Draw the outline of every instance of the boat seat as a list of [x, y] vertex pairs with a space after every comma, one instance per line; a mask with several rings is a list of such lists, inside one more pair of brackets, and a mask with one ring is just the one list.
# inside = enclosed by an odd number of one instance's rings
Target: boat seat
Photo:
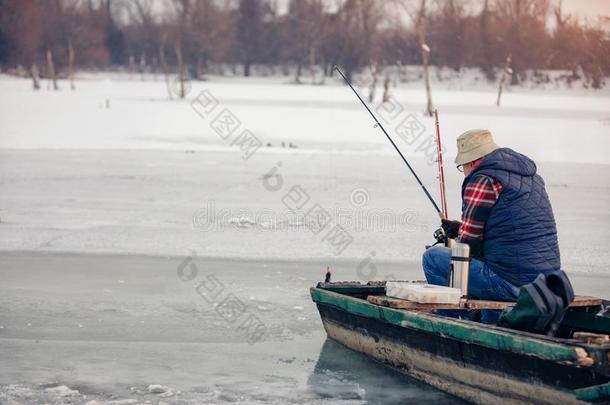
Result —
[[[398, 309], [418, 310], [431, 312], [440, 309], [505, 309], [514, 306], [515, 302], [480, 300], [468, 299], [459, 304], [431, 304], [419, 303], [402, 299], [390, 297], [383, 295], [367, 295], [367, 301], [373, 304]], [[583, 307], [601, 307], [603, 300], [599, 298], [588, 296], [575, 296], [574, 300], [569, 306], [570, 308]]]

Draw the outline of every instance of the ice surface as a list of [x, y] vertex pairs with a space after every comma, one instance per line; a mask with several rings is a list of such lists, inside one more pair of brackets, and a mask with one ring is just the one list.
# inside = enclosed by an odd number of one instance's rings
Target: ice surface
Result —
[[[455, 399], [386, 368], [333, 342], [327, 342], [316, 307], [312, 304], [308, 289], [324, 276], [325, 262], [273, 262], [229, 260], [195, 259], [198, 276], [189, 283], [180, 279], [176, 271], [183, 259], [144, 256], [23, 253], [0, 254], [0, 273], [4, 279], [0, 286], [0, 321], [5, 327], [0, 333], [0, 403], [49, 404], [81, 404], [94, 400], [101, 404], [118, 404], [122, 401], [177, 404], [314, 404], [318, 405], [417, 402], [454, 403]], [[240, 325], [246, 314], [233, 323], [226, 320], [210, 300], [197, 292], [196, 285], [213, 274], [225, 288], [218, 302], [230, 295], [247, 304], [251, 290], [267, 297], [269, 310], [262, 311], [248, 304], [245, 313], [258, 317], [267, 329], [260, 339], [251, 344]], [[79, 392], [77, 396], [65, 397], [47, 392], [42, 387], [63, 385]], [[352, 277], [354, 263], [332, 267], [337, 278]], [[165, 393], [157, 386], [170, 387], [173, 395], [164, 398]], [[116, 285], [117, 274], [125, 276], [125, 284]], [[33, 326], [24, 326], [28, 319]]]
[[[77, 82], [77, 91], [32, 91], [28, 80], [0, 76], [0, 336], [0, 403], [119, 403], [157, 401], [172, 403], [343, 403], [425, 401], [447, 404], [455, 400], [392, 373], [324, 339], [325, 335], [306, 288], [321, 280], [329, 264], [335, 280], [422, 279], [421, 255], [438, 223], [435, 212], [405, 167], [348, 89], [331, 81], [325, 86], [299, 86], [272, 79], [222, 79], [193, 83], [190, 99], [206, 88], [266, 145], [247, 160], [231, 140], [222, 139], [190, 106], [190, 101], [167, 100], [163, 82], [131, 80], [115, 76], [106, 80], [95, 74]], [[608, 297], [610, 250], [606, 247], [610, 225], [610, 98], [607, 92], [506, 89], [500, 109], [494, 106], [496, 86], [464, 87], [433, 82], [433, 97], [441, 117], [441, 128], [447, 149], [445, 160], [450, 217], [458, 217], [461, 176], [450, 163], [455, 150], [452, 139], [465, 129], [489, 127], [499, 143], [534, 157], [545, 180], [557, 220], [563, 266], [570, 276], [577, 293]], [[264, 339], [253, 346], [218, 314], [219, 303], [209, 306], [195, 291], [196, 284], [182, 282], [175, 273], [178, 265], [187, 265], [192, 255], [202, 274], [218, 276], [269, 327]], [[421, 83], [407, 83], [392, 92], [405, 108], [401, 117], [384, 123], [434, 196], [438, 195], [435, 166], [425, 156], [425, 145], [399, 138], [395, 127], [410, 113], [425, 126], [423, 139], [434, 132], [432, 120], [422, 115], [425, 97]], [[341, 225], [353, 240], [338, 253], [327, 231], [334, 225]], [[304, 214], [317, 205], [327, 211], [332, 222], [324, 231], [315, 229], [320, 216], [308, 217]], [[171, 387], [172, 397], [162, 398], [146, 390], [152, 383]], [[304, 205], [294, 209], [295, 192], [304, 192]], [[274, 173], [282, 177], [282, 185], [273, 186]], [[63, 386], [60, 393], [44, 389]], [[66, 399], [61, 392], [77, 391]]]
[[[218, 109], [227, 108], [249, 129], [262, 140], [282, 152], [281, 143], [297, 145], [300, 150], [359, 152], [387, 154], [394, 153], [381, 133], [371, 127], [374, 123], [348, 88], [332, 82], [326, 86], [310, 86], [281, 83], [277, 79], [248, 81], [241, 79], [194, 82], [187, 100], [168, 100], [163, 81], [144, 81], [115, 78], [80, 81], [76, 90], [32, 92], [29, 80], [0, 76], [0, 147], [15, 148], [226, 150], [230, 146], [210, 128], [209, 123], [191, 108], [190, 102], [206, 88], [220, 103]], [[526, 151], [534, 160], [598, 163], [609, 163], [610, 98], [607, 91], [572, 94], [563, 92], [534, 92], [521, 89], [507, 90], [500, 108], [495, 106], [495, 88], [458, 90], [433, 89], [433, 99], [439, 111], [448, 157], [456, 154], [453, 139], [460, 133], [475, 126], [492, 129], [498, 143]], [[434, 128], [432, 119], [423, 116], [425, 97], [423, 86], [417, 87], [401, 85], [391, 93], [405, 111], [397, 117], [389, 120], [391, 114], [378, 114], [391, 134], [397, 136], [396, 128], [408, 114], [412, 114], [426, 126], [426, 134], [431, 134]], [[402, 144], [407, 155], [422, 154], [416, 146]], [[110, 100], [110, 108], [105, 107], [106, 100]]]
[[47, 393], [57, 396], [61, 397], [74, 396], [79, 396], [80, 394], [77, 390], [73, 390], [64, 385], [58, 385], [60, 386], [50, 387], [43, 390]]
[[147, 387], [147, 390], [149, 393], [160, 394], [170, 391], [170, 388], [159, 384], [152, 384]]
[[[398, 157], [319, 154], [286, 153], [279, 156], [262, 150], [247, 161], [242, 160], [239, 151], [186, 153], [178, 151], [0, 150], [0, 250], [142, 254], [185, 256], [195, 250], [200, 257], [245, 258], [299, 260], [326, 260], [330, 265], [347, 260], [357, 261], [359, 275], [403, 279], [375, 266], [378, 261], [396, 261], [407, 266], [419, 266], [424, 245], [433, 242], [432, 235], [439, 223], [433, 209]], [[557, 220], [563, 266], [568, 273], [608, 274], [610, 256], [605, 237], [610, 226], [610, 174], [608, 165], [537, 162], [543, 174]], [[342, 225], [354, 239], [339, 255], [325, 236], [331, 227], [315, 235], [309, 226], [299, 225], [298, 218], [317, 204], [329, 213], [334, 224]], [[458, 216], [461, 174], [448, 166], [446, 176], [450, 217]], [[439, 195], [434, 176], [436, 168], [415, 156], [412, 163], [433, 195]], [[294, 213], [285, 205], [290, 189], [299, 185], [310, 197], [300, 213]], [[280, 161], [284, 162], [280, 172], [285, 183], [280, 191], [268, 191], [262, 178]], [[252, 218], [253, 225], [247, 227], [231, 222], [232, 217]], [[351, 199], [355, 189], [365, 195], [364, 203]], [[124, 277], [119, 274], [110, 289], [119, 288]]]

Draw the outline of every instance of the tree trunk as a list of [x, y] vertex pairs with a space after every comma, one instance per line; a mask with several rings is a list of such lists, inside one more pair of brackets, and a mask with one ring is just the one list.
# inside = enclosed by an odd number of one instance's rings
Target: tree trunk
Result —
[[387, 72], [385, 77], [384, 84], [383, 83], [384, 90], [382, 98], [382, 103], [389, 101], [390, 93], [389, 95], [390, 80], [390, 76], [389, 72]]
[[34, 62], [31, 67], [31, 74], [33, 82], [33, 89], [35, 90], [39, 90], [40, 88], [40, 82], [39, 71], [37, 66]]
[[507, 75], [512, 73], [510, 66], [511, 59], [511, 55], [509, 55], [506, 60], [506, 61], [502, 74], [499, 86], [498, 95], [496, 105], [500, 106], [501, 97], [506, 78]]
[[426, 114], [432, 118], [434, 111], [432, 100], [429, 76], [429, 59], [430, 49], [425, 42], [426, 22], [426, 0], [422, 0], [420, 7], [417, 26], [422, 57], [422, 64], [424, 80], [427, 98]]
[[311, 76], [311, 82], [312, 84], [316, 84], [316, 49], [314, 45], [312, 44], [309, 49], [308, 56], [309, 68]]
[[352, 70], [349, 66], [348, 68], [345, 68], [345, 75], [347, 79], [347, 81], [352, 82], [352, 78], [353, 74]]
[[431, 92], [431, 88], [429, 78], [429, 58], [430, 48], [423, 42], [421, 45], [423, 73], [426, 92], [427, 98], [427, 103], [426, 112], [428, 116], [432, 117], [434, 109], [433, 106]]
[[181, 45], [178, 40], [175, 45], [175, 51], [177, 59], [178, 64], [179, 78], [179, 91], [178, 91], [180, 99], [184, 99], [186, 95], [185, 83], [186, 79], [186, 75], [182, 52]]
[[301, 77], [302, 71], [302, 64], [299, 62], [297, 65], [297, 67], [295, 81], [297, 84], [301, 84], [300, 75]]
[[74, 70], [75, 52], [71, 40], [69, 40], [68, 45], [68, 72], [70, 83], [71, 90], [75, 90], [74, 75]]
[[135, 71], [135, 58], [132, 54], [129, 58], [129, 67], [130, 79], [133, 79], [133, 75]]
[[200, 54], [197, 59], [197, 63], [196, 72], [197, 79], [202, 80], [203, 78], [204, 73], [203, 62], [203, 58]]
[[406, 68], [402, 61], [398, 61], [397, 64], [397, 69], [398, 81], [403, 83], [407, 82], [407, 73]]
[[156, 81], [157, 79], [158, 60], [157, 57], [153, 56], [151, 60], [151, 68], [153, 81]]
[[57, 77], [53, 58], [51, 50], [47, 50], [46, 56], [47, 58], [47, 71], [49, 81], [48, 88], [50, 88], [52, 82], [53, 88], [55, 90], [59, 90], [59, 88], [57, 82]]
[[375, 99], [375, 95], [378, 79], [378, 68], [376, 63], [375, 62], [371, 68], [371, 73], [373, 77], [369, 89], [369, 95], [368, 99], [369, 103], [373, 103], [374, 99]]
[[143, 81], [145, 80], [146, 64], [146, 56], [145, 52], [142, 52], [139, 63], [139, 68], [141, 76], [141, 80]]
[[250, 75], [251, 62], [247, 61], [246, 61], [244, 65], [244, 75], [245, 77], [249, 77]]
[[173, 99], [171, 88], [170, 79], [170, 71], [165, 56], [165, 38], [163, 38], [160, 44], [159, 51], [159, 57], [160, 63], [162, 67], [165, 79], [166, 85], [166, 89], [168, 93], [170, 100]]
[[489, 15], [488, 0], [485, 0], [483, 9], [481, 13], [480, 22], [480, 30], [482, 49], [482, 69], [486, 76], [488, 80], [494, 80], [495, 78], [494, 70], [491, 61], [490, 43], [488, 30], [489, 22]]

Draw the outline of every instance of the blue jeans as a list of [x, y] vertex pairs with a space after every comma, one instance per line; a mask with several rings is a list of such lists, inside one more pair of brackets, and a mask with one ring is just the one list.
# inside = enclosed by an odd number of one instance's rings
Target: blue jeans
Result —
[[[489, 266], [481, 260], [471, 259], [469, 271], [469, 296], [482, 300], [505, 301], [516, 301], [519, 292], [519, 288], [508, 282], [493, 272]], [[426, 278], [429, 284], [447, 286], [449, 272], [451, 253], [451, 249], [441, 246], [435, 246], [426, 250], [423, 256], [423, 267]], [[495, 323], [501, 311], [493, 310], [482, 310], [482, 323]], [[464, 317], [465, 311], [443, 311], [442, 314], [455, 317], [460, 316]]]

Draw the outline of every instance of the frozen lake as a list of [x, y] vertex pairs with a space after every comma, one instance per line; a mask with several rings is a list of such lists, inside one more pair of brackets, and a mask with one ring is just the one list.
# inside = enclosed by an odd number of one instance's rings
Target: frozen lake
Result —
[[[456, 399], [391, 370], [326, 338], [318, 313], [309, 296], [309, 288], [323, 278], [326, 262], [316, 261], [194, 259], [196, 277], [184, 282], [177, 271], [186, 258], [130, 255], [88, 255], [57, 253], [12, 252], [0, 255], [0, 271], [3, 281], [0, 286], [0, 403], [85, 403], [93, 400], [114, 405], [148, 401], [184, 404], [246, 403], [251, 404], [350, 404], [459, 403]], [[241, 318], [253, 315], [263, 324], [264, 334], [252, 341], [240, 326], [240, 317], [232, 324], [223, 314], [223, 302], [230, 294], [246, 307]], [[589, 294], [605, 294], [609, 278], [581, 275], [571, 278], [579, 292]], [[395, 263], [378, 263], [381, 270], [415, 279], [422, 276], [418, 267], [405, 268]], [[201, 282], [210, 282], [212, 277], [224, 286], [224, 291], [214, 301], [197, 289]], [[350, 279], [357, 262], [342, 262], [332, 269], [335, 279]], [[169, 389], [171, 395], [163, 397], [148, 392], [149, 385], [160, 385]], [[57, 392], [47, 388], [62, 385], [77, 393]]]
[[[431, 206], [394, 151], [345, 87], [332, 83], [326, 86], [297, 86], [278, 79], [223, 79], [194, 83], [187, 101], [167, 100], [163, 82], [101, 78], [97, 74], [78, 81], [76, 90], [33, 93], [27, 80], [0, 77], [0, 308], [0, 403], [146, 403], [272, 403], [347, 404], [376, 403], [452, 403], [456, 400], [384, 368], [328, 340], [307, 289], [322, 279], [327, 265], [331, 266], [334, 280], [423, 279], [419, 258], [439, 223]], [[447, 150], [446, 167], [450, 216], [458, 217], [461, 176], [452, 166], [453, 139], [466, 128], [490, 127], [500, 145], [511, 147], [535, 159], [546, 183], [557, 220], [562, 262], [578, 294], [607, 297], [610, 279], [607, 237], [610, 226], [610, 98], [606, 92], [509, 90], [501, 108], [496, 108], [494, 88], [460, 89], [444, 87], [434, 91]], [[416, 82], [393, 91], [404, 110], [393, 119], [388, 106], [377, 110], [433, 196], [438, 195], [434, 166], [429, 163], [427, 140], [433, 129], [431, 119], [421, 116], [423, 93]], [[219, 314], [220, 302], [207, 302], [197, 291], [198, 280], [213, 277], [264, 325], [265, 335], [251, 345], [246, 334]], [[212, 115], [200, 116], [189, 103], [205, 89], [242, 124], [233, 135], [216, 132]], [[247, 128], [264, 144], [248, 158], [234, 137]], [[328, 229], [313, 233], [306, 214], [316, 207], [329, 214]], [[199, 278], [186, 282], [178, 278], [177, 267], [194, 254]], [[406, 117], [413, 117], [424, 127], [419, 137], [395, 134]], [[338, 246], [329, 242], [326, 232], [337, 225], [347, 231], [349, 243]], [[147, 392], [156, 383], [161, 393]]]
[[[455, 399], [375, 363], [327, 339], [317, 312], [309, 297], [308, 288], [321, 279], [325, 266], [320, 262], [255, 261], [196, 259], [197, 276], [190, 282], [181, 281], [176, 270], [184, 258], [137, 256], [10, 253], [0, 256], [0, 273], [3, 279], [0, 289], [0, 403], [85, 403], [92, 400], [117, 404], [129, 400], [191, 404], [241, 403], [256, 404], [342, 404], [457, 403]], [[265, 335], [251, 343], [238, 326], [222, 317], [222, 300], [215, 306], [196, 291], [197, 284], [213, 275], [227, 287], [222, 296], [231, 294], [247, 306], [246, 313], [260, 319], [265, 329]], [[151, 383], [170, 388], [171, 396], [147, 393]], [[77, 393], [59, 393], [44, 388], [64, 385]], [[349, 265], [341, 265], [334, 269], [337, 277], [350, 273]]]
[[[60, 82], [61, 91], [31, 91], [31, 81], [0, 76], [0, 116], [2, 120], [0, 131], [0, 148], [103, 149], [229, 149], [232, 138], [223, 139], [210, 126], [211, 121], [226, 108], [241, 125], [240, 130], [249, 129], [262, 141], [281, 153], [281, 143], [295, 143], [301, 150], [326, 151], [360, 151], [388, 155], [395, 153], [380, 132], [372, 128], [374, 123], [349, 89], [334, 78], [325, 86], [295, 85], [288, 77], [259, 79], [213, 77], [210, 81], [192, 81], [186, 100], [169, 99], [162, 77], [128, 80], [127, 76], [86, 75], [77, 82], [77, 91], [71, 92], [67, 83]], [[504, 94], [501, 108], [495, 106], [496, 86], [482, 83], [433, 83], [433, 101], [438, 109], [448, 157], [455, 155], [454, 137], [471, 128], [490, 128], [498, 144], [521, 150], [536, 161], [599, 163], [610, 164], [610, 158], [606, 151], [610, 149], [610, 93], [607, 88], [600, 91], [508, 88]], [[423, 115], [425, 96], [421, 82], [412, 81], [391, 90], [391, 102], [381, 107], [378, 100], [371, 105], [405, 153], [423, 155], [422, 141], [435, 130], [433, 119]], [[399, 125], [410, 116], [415, 117], [423, 128], [423, 136], [408, 144], [399, 135]], [[202, 91], [219, 103], [209, 115], [195, 113], [190, 103], [199, 97]], [[365, 98], [369, 89], [359, 88]]]
[[[331, 265], [346, 260], [361, 262], [369, 258], [382, 261], [394, 261], [403, 266], [419, 266], [424, 246], [432, 242], [432, 232], [439, 226], [435, 211], [398, 157], [391, 156], [335, 153], [275, 152], [262, 149], [249, 160], [244, 161], [239, 150], [211, 151], [39, 150], [0, 150], [0, 179], [3, 189], [0, 199], [0, 250], [138, 254], [184, 256], [195, 250], [200, 257], [321, 260]], [[537, 162], [545, 180], [557, 220], [563, 267], [570, 274], [608, 275], [609, 251], [604, 237], [610, 225], [610, 165]], [[461, 174], [449, 167], [447, 172], [449, 211], [451, 216], [458, 216]], [[307, 225], [307, 212], [315, 207], [322, 207], [331, 217], [324, 232], [313, 233]], [[437, 194], [433, 168], [422, 157], [412, 157], [412, 163], [433, 195]], [[343, 226], [352, 241], [340, 251], [324, 237], [335, 225]], [[295, 189], [305, 196], [298, 203], [302, 208], [293, 210]], [[379, 278], [401, 277], [380, 272], [373, 275]], [[351, 279], [358, 278], [355, 270]]]

